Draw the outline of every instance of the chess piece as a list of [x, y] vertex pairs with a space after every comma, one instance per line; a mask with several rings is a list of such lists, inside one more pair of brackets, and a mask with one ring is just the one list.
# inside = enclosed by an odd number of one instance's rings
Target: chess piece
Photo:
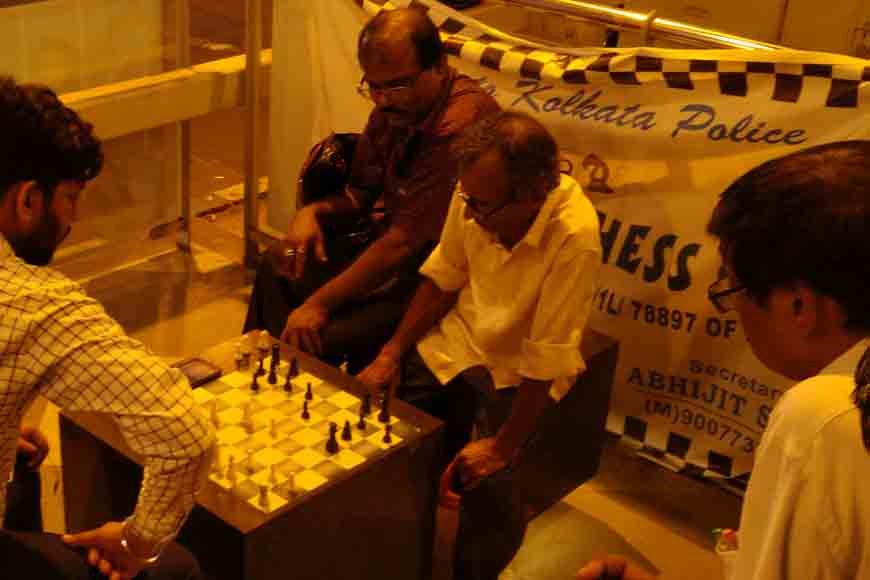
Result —
[[288, 378], [294, 378], [299, 375], [299, 371], [297, 357], [293, 356], [290, 361], [288, 368]]
[[367, 392], [364, 396], [363, 401], [361, 407], [361, 416], [366, 417], [371, 413], [371, 394]]
[[306, 421], [310, 419], [310, 415], [308, 407], [308, 401], [304, 399], [303, 404], [302, 419]]
[[268, 486], [264, 484], [259, 484], [259, 493], [258, 502], [261, 508], [268, 510], [269, 508], [269, 499], [268, 494], [269, 490]]
[[211, 466], [211, 473], [214, 475], [219, 477], [221, 471], [220, 462], [220, 449], [216, 446], [212, 465]]
[[255, 378], [258, 376], [266, 375], [266, 371], [264, 367], [264, 356], [262, 356], [262, 351], [260, 352], [261, 356], [258, 357], [259, 363], [258, 362], [258, 367], [255, 374]]
[[342, 440], [347, 441], [351, 441], [352, 438], [351, 427], [349, 420], [346, 420], [343, 428], [341, 436]]
[[247, 337], [243, 337], [240, 341], [240, 353], [242, 358], [241, 363], [241, 369], [244, 370], [250, 368], [251, 360], [251, 347], [250, 342]]
[[269, 469], [269, 483], [273, 485], [277, 484], [277, 478], [275, 465], [271, 465]]
[[382, 423], [390, 423], [389, 401], [390, 402], [389, 392], [385, 390], [384, 396], [382, 400], [381, 409], [378, 415], [378, 421]]
[[286, 377], [285, 382], [283, 386], [283, 390], [289, 395], [292, 391], [291, 375], [289, 371]]
[[210, 419], [213, 426], [217, 429], [220, 427], [220, 421], [218, 412], [217, 401], [213, 400], [210, 405]]
[[235, 353], [234, 358], [237, 371], [238, 370], [242, 370], [244, 358], [242, 352], [241, 342], [237, 342], [235, 345]]
[[385, 427], [385, 432], [382, 440], [383, 442], [388, 444], [392, 443], [391, 430], [392, 432], [392, 425], [388, 423]]
[[228, 460], [226, 474], [226, 478], [228, 481], [235, 482], [236, 480], [236, 475], [235, 456], [230, 455]]
[[270, 425], [269, 434], [273, 439], [277, 438], [277, 431], [276, 420], [274, 417], [270, 419]]
[[313, 399], [312, 385], [308, 381], [305, 396], [305, 400], [309, 401]]
[[277, 366], [273, 363], [270, 368], [267, 380], [269, 384], [274, 385], [277, 383]]
[[267, 330], [261, 330], [258, 336], [258, 348], [260, 351], [260, 358], [264, 358], [268, 352], [272, 343], [270, 335]]
[[326, 451], [331, 454], [336, 454], [339, 450], [339, 446], [336, 437], [338, 427], [336, 423], [332, 422], [331, 421], [329, 429], [329, 438], [326, 444]]
[[276, 343], [272, 345], [270, 365], [270, 369], [268, 379], [269, 384], [274, 385], [277, 383], [277, 370], [280, 363], [280, 350], [279, 345]]
[[254, 427], [252, 417], [253, 411], [252, 404], [249, 400], [244, 407], [243, 416], [241, 421], [241, 425], [249, 434], [253, 432]]
[[[260, 388], [260, 386], [258, 382], [258, 377], [260, 376], [259, 371], [258, 372], [254, 374], [252, 378], [251, 389], [254, 393], [259, 392]], [[262, 359], [261, 362], [262, 363]], [[262, 368], [262, 364], [261, 365]]]
[[356, 426], [360, 430], [365, 430], [367, 425], [366, 423], [364, 409], [361, 405], [359, 419]]
[[295, 473], [289, 473], [288, 478], [285, 484], [285, 496], [289, 499], [295, 496], [297, 492], [296, 486]]
[[255, 471], [254, 460], [253, 462], [254, 449], [248, 449], [247, 452], [246, 464], [246, 468], [248, 475], [253, 475]]

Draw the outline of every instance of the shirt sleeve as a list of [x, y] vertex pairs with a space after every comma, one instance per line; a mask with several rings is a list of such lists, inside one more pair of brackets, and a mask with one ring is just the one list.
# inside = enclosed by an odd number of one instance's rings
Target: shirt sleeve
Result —
[[214, 431], [208, 419], [196, 403], [187, 380], [179, 370], [169, 367], [137, 341], [127, 336], [95, 300], [67, 286], [55, 292], [48, 290], [31, 334], [33, 342], [27, 349], [31, 369], [39, 372], [43, 395], [65, 410], [99, 412], [114, 416], [126, 441], [133, 451], [145, 456], [144, 476], [138, 500], [130, 525], [135, 534], [149, 541], [161, 541], [175, 536], [193, 506], [196, 493], [205, 476], [212, 457]]
[[529, 336], [523, 339], [520, 366], [516, 371], [523, 377], [545, 381], [578, 374], [586, 368], [579, 347], [589, 314], [597, 283], [597, 276], [601, 261], [600, 254], [587, 248], [579, 251], [560, 253], [544, 281], [532, 323]]
[[467, 255], [465, 249], [463, 231], [464, 224], [463, 213], [464, 205], [458, 197], [454, 195], [446, 219], [439, 243], [420, 269], [420, 273], [429, 278], [442, 290], [446, 292], [456, 292], [465, 286], [469, 279]]

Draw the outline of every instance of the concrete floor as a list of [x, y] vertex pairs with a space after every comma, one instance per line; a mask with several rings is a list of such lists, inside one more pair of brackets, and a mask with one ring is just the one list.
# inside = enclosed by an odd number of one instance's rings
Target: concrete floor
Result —
[[[131, 235], [108, 242], [95, 234], [105, 203], [93, 203], [91, 214], [81, 214], [77, 234], [61, 257], [60, 268], [85, 286], [130, 333], [169, 360], [189, 356], [240, 334], [252, 277], [241, 265], [242, 206], [233, 204], [218, 213], [194, 219], [192, 224], [193, 254], [181, 254], [175, 246], [177, 223], [150, 224]], [[531, 580], [570, 578], [578, 566], [595, 555], [613, 551], [633, 553], [671, 579], [703, 578], [716, 580], [722, 577], [719, 562], [712, 550], [711, 527], [737, 527], [740, 499], [716, 486], [682, 477], [637, 457], [614, 439], [606, 448], [598, 475], [569, 495], [558, 508], [531, 525], [525, 547], [504, 577]], [[226, 203], [220, 194], [242, 182], [241, 113], [233, 110], [193, 121], [193, 202], [198, 211]], [[227, 0], [196, 0], [191, 3], [195, 62], [231, 55], [242, 45], [241, 27], [244, 3]], [[32, 407], [27, 420], [42, 427], [52, 441], [52, 452], [43, 467], [45, 526], [50, 531], [63, 532], [63, 496], [56, 410], [42, 400]], [[267, 170], [267, 135], [263, 135], [261, 167]], [[119, 213], [107, 216], [117, 221]]]

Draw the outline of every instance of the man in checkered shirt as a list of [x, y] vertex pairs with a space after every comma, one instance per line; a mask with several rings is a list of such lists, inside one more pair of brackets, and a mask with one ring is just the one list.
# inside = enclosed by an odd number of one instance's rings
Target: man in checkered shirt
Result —
[[15, 457], [22, 416], [36, 397], [41, 395], [66, 410], [108, 413], [115, 418], [129, 446], [146, 457], [143, 483], [134, 513], [123, 522], [108, 522], [100, 528], [62, 537], [0, 530], [0, 578], [89, 578], [89, 564], [113, 580], [138, 578], [188, 579], [200, 576], [193, 558], [171, 542], [194, 505], [194, 497], [211, 462], [214, 434], [207, 417], [197, 407], [184, 376], [130, 338], [79, 285], [46, 267], [76, 217], [76, 203], [86, 183], [99, 173], [103, 159], [102, 148], [92, 129], [45, 87], [18, 85], [10, 78], [0, 78], [0, 296], [0, 483], [0, 518], [5, 511], [5, 489]]

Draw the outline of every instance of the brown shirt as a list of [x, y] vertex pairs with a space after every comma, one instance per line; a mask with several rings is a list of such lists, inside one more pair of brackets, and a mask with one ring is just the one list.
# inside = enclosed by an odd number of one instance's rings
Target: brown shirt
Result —
[[476, 81], [449, 67], [448, 77], [441, 95], [429, 115], [416, 125], [403, 127], [392, 126], [377, 108], [372, 113], [355, 151], [350, 180], [352, 194], [362, 207], [372, 207], [381, 195], [392, 225], [419, 239], [435, 242], [439, 239], [456, 182], [458, 169], [450, 150], [451, 145], [461, 132], [481, 118], [497, 112], [499, 107], [495, 100], [484, 92]]

